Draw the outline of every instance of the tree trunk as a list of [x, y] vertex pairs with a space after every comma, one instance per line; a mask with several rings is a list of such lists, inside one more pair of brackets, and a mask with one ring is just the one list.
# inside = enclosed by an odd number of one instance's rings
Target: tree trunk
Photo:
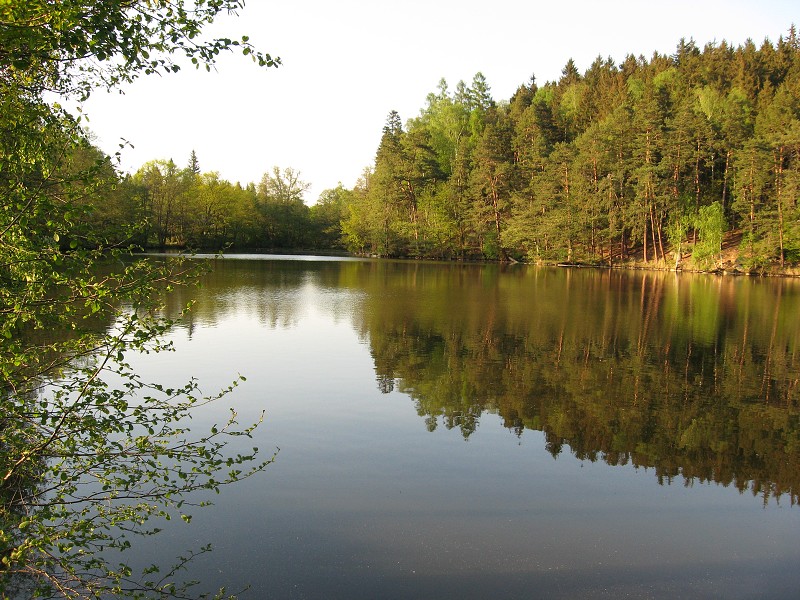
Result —
[[[695, 214], [699, 214], [700, 194], [700, 178], [699, 173], [700, 151], [700, 141], [698, 138], [696, 146], [695, 173], [694, 172], [695, 194]], [[696, 245], [697, 241], [697, 230], [696, 226], [693, 230], [693, 244]]]
[[651, 226], [651, 236], [653, 245], [653, 249], [654, 259], [657, 262], [663, 259], [663, 251], [660, 257], [659, 256], [658, 247], [656, 243], [656, 225], [655, 221], [653, 204], [650, 202], [649, 210]]
[[646, 264], [648, 262], [647, 251], [647, 219], [646, 216], [644, 221], [643, 244], [643, 259]]
[[780, 263], [782, 269], [785, 266], [784, 237], [784, 217], [782, 203], [782, 186], [783, 164], [783, 158], [784, 148], [780, 145], [778, 152], [775, 172], [776, 180], [775, 184], [779, 226], [778, 230], [779, 236], [779, 241]]
[[730, 161], [732, 154], [732, 150], [728, 150], [726, 153], [725, 165], [723, 177], [722, 200], [722, 205], [724, 210], [727, 210], [727, 187], [729, 171]]
[[750, 258], [753, 258], [754, 254], [754, 241], [755, 219], [755, 209], [754, 186], [754, 165], [755, 157], [752, 157], [749, 174], [750, 180], [748, 188], [749, 202], [750, 207], [749, 216], [749, 244]]

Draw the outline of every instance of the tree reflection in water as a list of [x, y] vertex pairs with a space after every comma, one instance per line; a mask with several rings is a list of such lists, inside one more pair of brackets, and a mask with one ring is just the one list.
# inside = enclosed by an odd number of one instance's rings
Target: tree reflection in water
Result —
[[[681, 475], [685, 484], [711, 481], [770, 498], [786, 497], [794, 504], [800, 492], [800, 302], [800, 282], [788, 279], [773, 280], [630, 271], [547, 269], [517, 266], [378, 261], [230, 261], [220, 262], [205, 283], [192, 318], [213, 322], [241, 310], [254, 311], [272, 328], [290, 326], [304, 314], [303, 286], [313, 286], [328, 299], [326, 309], [338, 320], [349, 319], [372, 353], [378, 389], [384, 393], [396, 390], [410, 396], [429, 431], [441, 426], [459, 430], [467, 440], [477, 429], [484, 413], [498, 414], [514, 435], [523, 436], [525, 429], [543, 431], [553, 457], [567, 449], [579, 459], [652, 468], [660, 482], [669, 483]], [[176, 296], [176, 307], [187, 300]]]
[[800, 311], [796, 282], [685, 276], [671, 274], [517, 269], [500, 276], [500, 268], [494, 269], [495, 281], [487, 281], [487, 268], [424, 266], [394, 269], [386, 263], [383, 284], [398, 293], [370, 293], [358, 327], [369, 339], [381, 392], [396, 388], [412, 398], [429, 431], [441, 426], [460, 429], [466, 440], [476, 429], [483, 412], [498, 413], [515, 436], [527, 429], [544, 431], [549, 451], [556, 457], [566, 446], [580, 460], [653, 468], [661, 484], [681, 476], [685, 483], [712, 481], [763, 496], [764, 501], [786, 495], [794, 505], [800, 491], [800, 347]]

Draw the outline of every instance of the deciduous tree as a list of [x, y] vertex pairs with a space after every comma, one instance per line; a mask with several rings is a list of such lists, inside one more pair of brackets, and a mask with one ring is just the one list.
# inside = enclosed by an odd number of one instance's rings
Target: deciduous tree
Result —
[[[96, 226], [95, 203], [109, 187], [109, 163], [104, 157], [79, 166], [74, 157], [93, 153], [79, 119], [62, 109], [46, 92], [85, 100], [97, 87], [112, 88], [146, 74], [175, 72], [182, 60], [211, 69], [220, 53], [238, 48], [264, 66], [278, 61], [255, 50], [246, 39], [205, 39], [201, 34], [220, 12], [239, 10], [242, 0], [92, 2], [73, 0], [58, 2], [33, 1], [0, 3], [0, 339], [4, 339], [0, 362], [0, 595], [43, 598], [188, 597], [169, 565], [157, 565], [138, 575], [114, 551], [125, 551], [137, 536], [158, 532], [157, 519], [181, 515], [188, 520], [193, 491], [213, 490], [263, 469], [269, 461], [257, 458], [255, 450], [231, 451], [227, 441], [250, 434], [252, 427], [238, 428], [233, 415], [204, 434], [191, 434], [186, 420], [194, 407], [217, 397], [203, 397], [194, 382], [173, 389], [142, 380], [126, 361], [131, 352], [167, 350], [162, 337], [171, 323], [158, 312], [163, 290], [186, 282], [189, 274], [181, 261], [152, 262], [132, 260]], [[165, 216], [158, 234], [166, 242], [170, 229]]]

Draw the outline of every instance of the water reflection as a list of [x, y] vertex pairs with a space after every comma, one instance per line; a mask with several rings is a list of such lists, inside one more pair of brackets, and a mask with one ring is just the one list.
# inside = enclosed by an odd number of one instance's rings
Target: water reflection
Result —
[[267, 328], [294, 328], [313, 305], [336, 321], [353, 320], [353, 291], [342, 285], [339, 274], [344, 265], [357, 269], [367, 263], [355, 260], [321, 258], [313, 261], [305, 257], [276, 257], [272, 259], [256, 258], [252, 259], [238, 258], [211, 259], [211, 270], [203, 279], [199, 288], [180, 289], [168, 297], [167, 311], [174, 315], [190, 302], [194, 302], [193, 308], [181, 325], [192, 330], [195, 326], [212, 327], [233, 318], [253, 318]]
[[429, 429], [458, 427], [467, 439], [484, 412], [497, 412], [518, 436], [526, 429], [545, 431], [550, 452], [555, 456], [567, 445], [579, 459], [652, 467], [662, 483], [682, 474], [686, 481], [713, 481], [770, 497], [786, 494], [796, 502], [800, 481], [800, 439], [798, 391], [800, 325], [797, 287], [794, 281], [754, 281], [658, 274], [521, 269], [498, 278], [489, 286], [484, 272], [475, 272], [473, 281], [462, 272], [444, 268], [410, 283], [405, 272], [384, 284], [405, 291], [397, 302], [385, 302], [368, 293], [369, 306], [358, 326], [369, 333], [381, 388], [390, 380], [414, 400]]
[[[271, 328], [293, 328], [311, 308], [339, 321], [349, 321], [370, 349], [380, 392], [401, 391], [412, 399], [427, 429], [457, 429], [469, 440], [486, 413], [498, 414], [512, 434], [523, 437], [525, 430], [544, 431], [551, 455], [569, 451], [582, 460], [652, 468], [661, 484], [681, 476], [686, 484], [711, 481], [771, 498], [787, 497], [793, 505], [800, 492], [800, 290], [796, 281], [579, 270], [543, 269], [489, 265], [409, 263], [382, 261], [224, 261], [219, 262], [203, 282], [192, 317], [207, 326], [244, 313]], [[177, 294], [172, 300], [176, 306], [188, 299]]]

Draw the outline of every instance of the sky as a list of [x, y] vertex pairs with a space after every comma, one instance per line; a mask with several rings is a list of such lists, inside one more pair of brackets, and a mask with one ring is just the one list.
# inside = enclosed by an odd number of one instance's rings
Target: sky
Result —
[[341, 184], [351, 189], [365, 170], [372, 165], [388, 113], [395, 109], [404, 121], [417, 116], [443, 77], [452, 93], [460, 79], [468, 83], [478, 71], [485, 75], [495, 101], [507, 100], [534, 75], [539, 84], [557, 79], [570, 57], [582, 74], [598, 55], [621, 63], [628, 54], [650, 58], [654, 52], [672, 54], [681, 38], [693, 39], [699, 47], [724, 40], [736, 47], [751, 38], [756, 44], [786, 35], [792, 22], [800, 26], [800, 8], [795, 0], [671, 0], [663, 2], [624, 0], [552, 0], [545, 2], [518, 0], [282, 0], [249, 0], [237, 16], [222, 15], [209, 31], [210, 36], [239, 38], [246, 34], [257, 48], [283, 60], [279, 68], [261, 68], [240, 54], [223, 56], [212, 73], [187, 65], [176, 75], [144, 77], [121, 89], [125, 93], [97, 91], [83, 108], [98, 146], [112, 155], [124, 139], [132, 145], [123, 149], [121, 169], [133, 173], [146, 161], [171, 158], [180, 166], [187, 166], [191, 150], [196, 152], [202, 172], [214, 171], [233, 183], [257, 182], [274, 167], [295, 169], [310, 187], [304, 201], [312, 205], [323, 191]]

